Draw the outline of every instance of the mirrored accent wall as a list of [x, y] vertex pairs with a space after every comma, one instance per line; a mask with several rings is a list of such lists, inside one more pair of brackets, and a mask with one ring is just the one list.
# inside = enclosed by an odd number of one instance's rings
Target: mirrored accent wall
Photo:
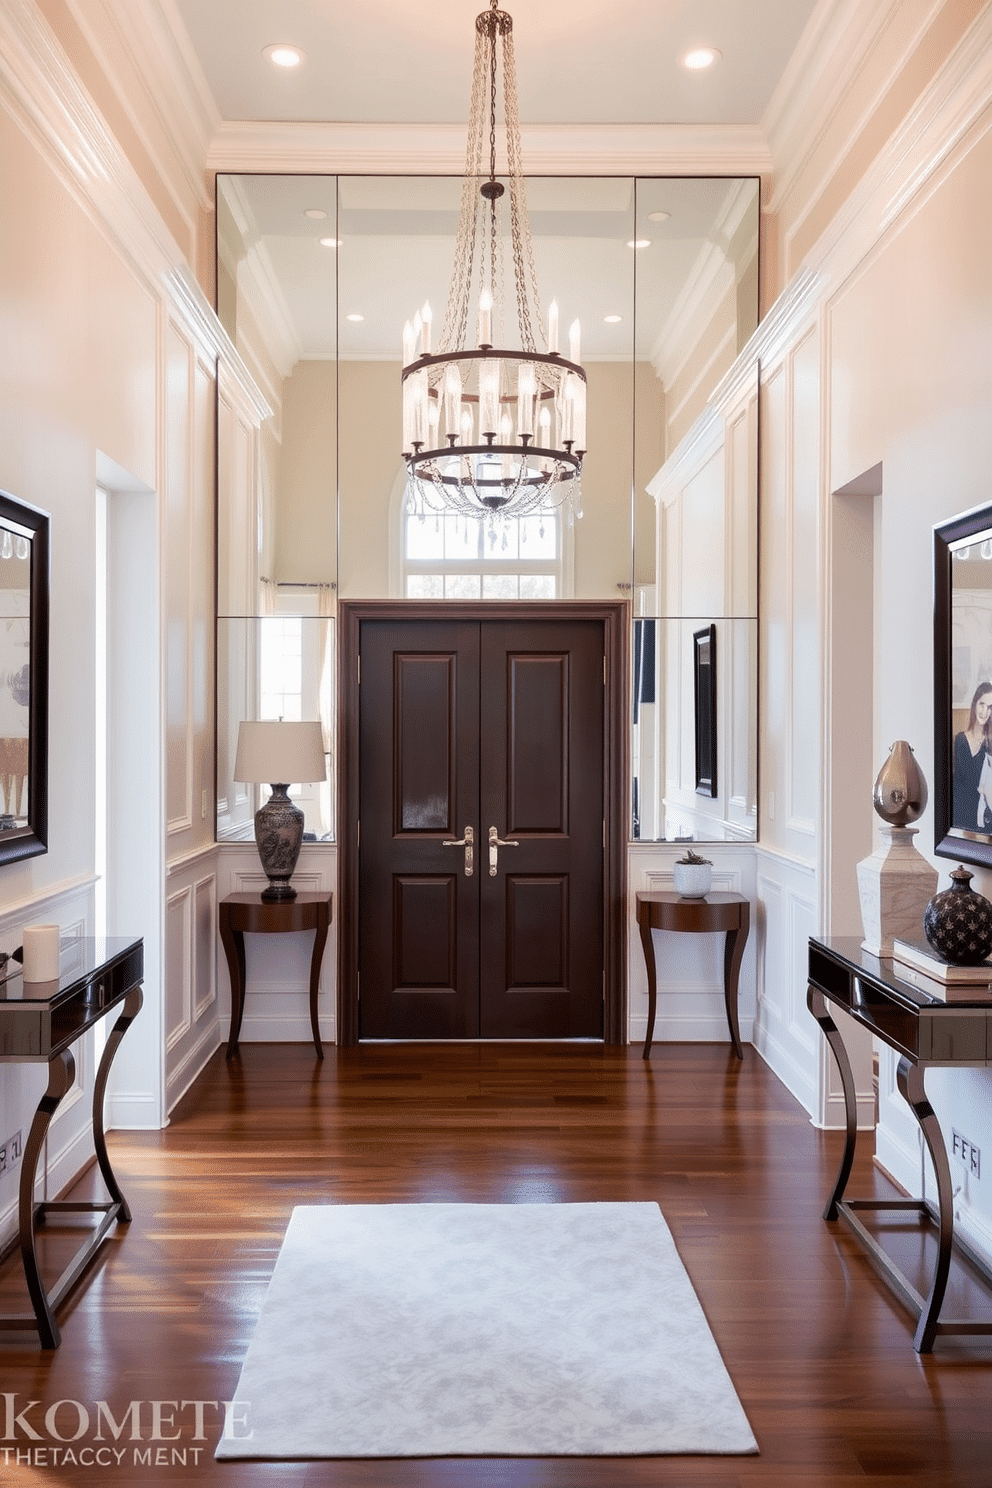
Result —
[[[755, 836], [756, 606], [756, 403], [739, 377], [739, 354], [757, 325], [759, 193], [753, 178], [534, 177], [526, 184], [538, 283], [546, 303], [555, 298], [563, 326], [579, 319], [588, 389], [588, 452], [583, 467], [581, 517], [559, 512], [504, 523], [408, 514], [401, 446], [401, 343], [403, 323], [428, 299], [438, 326], [447, 303], [461, 188], [460, 177], [225, 175], [218, 182], [218, 313], [271, 411], [252, 447], [221, 397], [218, 562], [218, 834], [221, 841], [251, 835], [252, 789], [230, 780], [241, 717], [321, 717], [333, 778], [334, 742], [330, 703], [337, 598], [629, 599], [632, 625], [632, 838], [744, 841]], [[716, 781], [699, 786], [694, 634], [715, 625], [714, 707], [705, 725]], [[305, 807], [311, 840], [333, 840], [331, 788]], [[282, 664], [293, 685], [272, 682]]]

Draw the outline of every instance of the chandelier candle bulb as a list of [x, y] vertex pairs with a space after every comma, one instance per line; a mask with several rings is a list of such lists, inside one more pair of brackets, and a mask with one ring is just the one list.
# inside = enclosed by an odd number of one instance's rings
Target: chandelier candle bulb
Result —
[[569, 360], [577, 364], [580, 362], [580, 342], [581, 336], [580, 323], [577, 318], [572, 324], [569, 331]]
[[534, 399], [536, 395], [536, 375], [534, 366], [528, 363], [521, 366], [518, 379], [517, 437], [533, 436], [534, 428]]
[[421, 311], [422, 335], [422, 355], [428, 355], [431, 351], [431, 341], [432, 311], [429, 302], [425, 302]]
[[578, 377], [572, 377], [574, 396], [574, 447], [577, 451], [584, 452], [586, 447], [586, 383]]
[[478, 316], [478, 339], [480, 347], [489, 347], [492, 343], [492, 316], [493, 300], [489, 289], [483, 289], [480, 294]]
[[449, 364], [445, 371], [444, 384], [445, 416], [446, 431], [449, 435], [458, 437], [462, 422], [462, 382], [459, 368], [454, 364]]
[[559, 314], [557, 302], [552, 300], [549, 307], [548, 318], [548, 352], [550, 356], [558, 353], [558, 324]]
[[485, 361], [481, 365], [479, 387], [479, 401], [480, 437], [497, 433], [499, 428], [499, 403], [500, 387], [499, 364], [494, 361]]

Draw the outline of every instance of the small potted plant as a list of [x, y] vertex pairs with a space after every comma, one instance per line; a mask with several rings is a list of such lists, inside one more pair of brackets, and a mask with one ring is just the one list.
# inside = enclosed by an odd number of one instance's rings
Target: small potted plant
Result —
[[698, 855], [690, 847], [683, 857], [677, 860], [673, 865], [674, 885], [676, 891], [681, 897], [692, 898], [704, 897], [709, 892], [712, 882], [712, 862]]

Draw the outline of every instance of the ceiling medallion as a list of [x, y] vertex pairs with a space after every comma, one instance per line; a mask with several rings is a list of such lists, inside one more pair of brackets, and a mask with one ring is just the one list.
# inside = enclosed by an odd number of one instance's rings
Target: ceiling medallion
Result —
[[[479, 518], [516, 517], [564, 506], [572, 519], [581, 515], [580, 478], [586, 443], [586, 377], [580, 362], [579, 322], [570, 326], [568, 359], [559, 354], [558, 307], [552, 300], [546, 325], [540, 307], [523, 180], [511, 17], [493, 4], [476, 18], [476, 41], [466, 160], [452, 275], [445, 317], [436, 350], [432, 350], [432, 312], [428, 304], [403, 329], [403, 452], [408, 472], [408, 510], [418, 513], [448, 510]], [[498, 78], [500, 57], [506, 141], [505, 183], [497, 178], [496, 153]], [[515, 293], [509, 305], [504, 298], [504, 260], [510, 259]], [[483, 163], [488, 142], [488, 175]]]

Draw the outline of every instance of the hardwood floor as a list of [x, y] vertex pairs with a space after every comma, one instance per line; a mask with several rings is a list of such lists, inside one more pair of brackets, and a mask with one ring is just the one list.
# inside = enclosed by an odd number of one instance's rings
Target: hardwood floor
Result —
[[[656, 1044], [649, 1065], [639, 1051], [594, 1045], [364, 1045], [315, 1060], [311, 1045], [249, 1045], [228, 1065], [220, 1051], [161, 1133], [111, 1135], [114, 1166], [134, 1213], [60, 1315], [64, 1345], [45, 1354], [29, 1334], [0, 1333], [0, 1482], [14, 1484], [277, 1484], [357, 1488], [624, 1488], [657, 1483], [782, 1488], [792, 1484], [885, 1488], [907, 1484], [961, 1488], [992, 1484], [992, 1340], [940, 1340], [934, 1356], [913, 1353], [910, 1319], [875, 1276], [845, 1230], [820, 1218], [839, 1155], [838, 1135], [820, 1133], [749, 1046], [741, 1066], [728, 1046]], [[660, 1203], [760, 1444], [758, 1457], [216, 1463], [219, 1411], [206, 1409], [203, 1435], [195, 1440], [192, 1407], [175, 1414], [176, 1441], [148, 1444], [152, 1401], [229, 1400], [291, 1209], [297, 1204], [444, 1201], [501, 1203], [652, 1199]], [[142, 1401], [143, 1442], [97, 1440], [93, 1422], [101, 1399], [121, 1422], [130, 1401]], [[17, 1258], [0, 1272], [0, 1310], [24, 1307]], [[859, 1193], [892, 1191], [870, 1163], [867, 1139], [855, 1172]], [[16, 1441], [1, 1441], [11, 1416], [23, 1411], [41, 1439], [33, 1442], [14, 1420]], [[53, 1224], [44, 1255], [54, 1275], [64, 1241]], [[103, 1445], [103, 1466], [90, 1466], [84, 1451]], [[76, 1186], [84, 1195], [100, 1181], [91, 1171]], [[76, 1401], [93, 1417], [74, 1442], [82, 1421]]]

